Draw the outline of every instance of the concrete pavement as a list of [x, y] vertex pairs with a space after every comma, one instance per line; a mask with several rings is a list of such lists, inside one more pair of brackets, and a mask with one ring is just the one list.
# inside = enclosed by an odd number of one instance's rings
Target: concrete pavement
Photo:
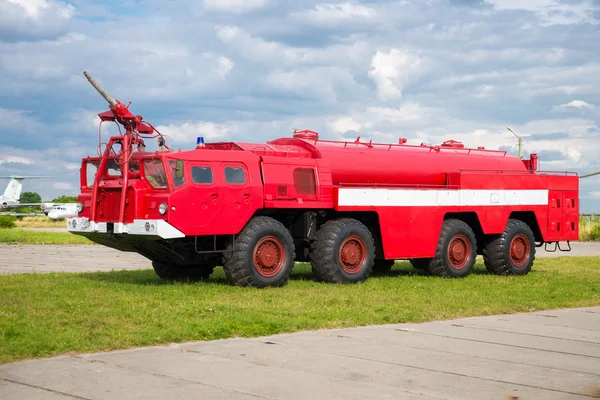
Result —
[[134, 270], [146, 268], [152, 268], [149, 260], [136, 253], [121, 252], [107, 247], [96, 245], [12, 245], [0, 244], [0, 258], [2, 262], [0, 266], [0, 274], [28, 273], [69, 272], [85, 272], [119, 270]]
[[237, 339], [190, 343], [103, 353], [65, 356], [48, 359], [19, 362], [0, 366], [0, 399], [186, 399], [190, 398], [247, 399], [257, 398], [280, 399], [499, 399], [586, 399], [600, 397], [600, 307], [595, 307], [465, 319], [417, 324], [402, 324], [295, 333], [250, 339]]
[[[146, 258], [135, 253], [128, 253], [97, 245], [12, 245], [0, 244], [0, 260], [4, 261], [0, 264], [0, 275], [5, 274], [23, 273], [72, 272], [107, 271], [114, 270], [131, 270], [151, 268], [151, 263]], [[600, 243], [584, 242], [572, 242], [572, 252], [547, 252], [542, 248], [536, 249], [536, 257], [581, 256], [600, 256]]]

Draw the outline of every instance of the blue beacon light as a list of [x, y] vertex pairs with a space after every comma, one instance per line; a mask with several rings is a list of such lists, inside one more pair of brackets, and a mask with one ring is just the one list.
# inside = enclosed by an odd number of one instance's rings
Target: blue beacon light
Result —
[[197, 146], [199, 147], [203, 147], [205, 146], [204, 139], [204, 138], [200, 136], [198, 137], [197, 138]]

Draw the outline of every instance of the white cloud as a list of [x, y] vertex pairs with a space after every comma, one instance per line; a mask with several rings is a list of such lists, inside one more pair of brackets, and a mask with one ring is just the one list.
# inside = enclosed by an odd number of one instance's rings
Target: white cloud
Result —
[[8, 156], [4, 156], [0, 157], [0, 161], [2, 161], [2, 163], [14, 163], [30, 165], [34, 163], [34, 161], [28, 158], [19, 156], [14, 156], [6, 155]]
[[204, 0], [204, 8], [207, 10], [221, 12], [234, 13], [239, 14], [257, 10], [263, 8], [266, 4], [266, 0]]
[[72, 183], [64, 182], [55, 182], [52, 184], [52, 188], [54, 189], [63, 190], [73, 190], [76, 188], [75, 187]]
[[10, 3], [17, 5], [23, 8], [26, 17], [34, 19], [40, 18], [44, 13], [51, 12], [55, 13], [56, 16], [63, 19], [70, 19], [73, 15], [76, 8], [71, 5], [62, 1], [36, 0], [4, 0]]
[[329, 125], [330, 129], [336, 133], [344, 133], [350, 131], [357, 131], [361, 129], [361, 124], [356, 122], [352, 117], [340, 117], [331, 121]]
[[[338, 67], [318, 67], [316, 68], [308, 68], [288, 70], [277, 70], [270, 73], [265, 79], [266, 83], [274, 90], [293, 94], [298, 96], [314, 98], [320, 101], [327, 102], [335, 101], [342, 97], [342, 93], [349, 97], [351, 97], [353, 91], [360, 91], [361, 87], [355, 80], [352, 74], [344, 68]], [[350, 100], [346, 97], [345, 101]]]
[[543, 9], [549, 7], [556, 5], [558, 1], [552, 0], [487, 0], [486, 2], [493, 5], [496, 9], [501, 10], [517, 10], [538, 11]]
[[72, 21], [76, 10], [74, 6], [63, 1], [51, 0], [4, 0], [0, 2], [0, 39], [2, 30], [10, 31], [13, 40], [15, 37], [30, 38], [34, 38], [55, 37], [66, 30], [70, 21]]
[[584, 101], [580, 100], [573, 100], [571, 102], [557, 106], [556, 108], [563, 109], [573, 108], [582, 109], [590, 109], [590, 110], [595, 108], [595, 106]]
[[493, 85], [479, 85], [475, 90], [473, 96], [481, 99], [489, 97], [491, 95], [495, 88]]
[[211, 122], [202, 122], [191, 122], [175, 123], [164, 125], [160, 125], [156, 127], [157, 130], [167, 137], [167, 145], [171, 144], [169, 140], [170, 139], [178, 143], [184, 143], [188, 146], [192, 145], [195, 146], [197, 136], [203, 136], [206, 141], [219, 138], [226, 136], [229, 130], [228, 126]]
[[590, 195], [595, 198], [600, 198], [600, 191], [594, 191], [590, 192]]
[[222, 26], [217, 29], [217, 34], [221, 40], [225, 42], [229, 42], [235, 38], [241, 31], [238, 27], [232, 26]]
[[233, 68], [234, 64], [231, 60], [226, 57], [222, 56], [221, 55], [218, 59], [218, 60], [219, 67], [218, 74], [224, 77], [230, 74], [230, 73]]
[[345, 3], [338, 3], [334, 4], [328, 3], [326, 4], [317, 4], [313, 9], [296, 13], [292, 16], [296, 19], [304, 21], [310, 24], [323, 24], [347, 21], [366, 20], [374, 20], [377, 15], [376, 9], [359, 4]]
[[595, 23], [592, 13], [598, 8], [590, 1], [574, 2], [570, 4], [566, 2], [561, 2], [557, 0], [486, 0], [486, 3], [493, 5], [496, 10], [520, 10], [534, 12], [538, 17], [542, 25], [547, 25], [562, 24], [566, 25], [589, 22]]
[[396, 108], [380, 107], [368, 107], [367, 111], [380, 119], [382, 119], [394, 123], [402, 123], [422, 121], [424, 120], [428, 113], [423, 109], [421, 105], [413, 103], [406, 103]]
[[218, 38], [237, 54], [240, 60], [263, 66], [270, 71], [276, 70], [282, 67], [296, 68], [300, 65], [306, 65], [328, 67], [340, 65], [341, 60], [343, 60], [342, 68], [364, 68], [365, 59], [372, 57], [372, 46], [368, 41], [362, 40], [351, 41], [347, 43], [337, 43], [327, 47], [292, 46], [276, 41], [270, 41], [253, 35], [235, 26], [217, 26], [216, 31]]
[[370, 69], [368, 75], [376, 82], [378, 97], [382, 100], [392, 100], [401, 98], [404, 86], [408, 83], [421, 72], [421, 60], [417, 55], [405, 50], [395, 48], [387, 52], [379, 51], [373, 56]]
[[77, 163], [71, 163], [65, 162], [67, 163], [63, 163], [63, 165], [66, 169], [71, 170], [79, 170], [81, 166], [81, 164]]

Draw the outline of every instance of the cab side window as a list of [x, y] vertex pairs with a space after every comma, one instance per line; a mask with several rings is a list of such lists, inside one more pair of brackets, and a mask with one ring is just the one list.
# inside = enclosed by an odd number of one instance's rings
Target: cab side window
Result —
[[225, 167], [224, 171], [226, 182], [229, 184], [245, 184], [246, 180], [244, 169], [240, 167]]
[[209, 167], [204, 166], [204, 167], [193, 166], [191, 171], [192, 173], [192, 181], [197, 184], [212, 184], [214, 180], [213, 181], [213, 176], [212, 169]]
[[295, 190], [298, 194], [305, 195], [316, 195], [316, 186], [314, 170], [311, 168], [296, 168], [293, 173], [294, 182]]

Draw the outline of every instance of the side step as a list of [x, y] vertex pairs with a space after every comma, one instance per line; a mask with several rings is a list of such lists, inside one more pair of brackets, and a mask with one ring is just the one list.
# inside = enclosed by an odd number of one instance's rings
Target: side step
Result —
[[[566, 242], [568, 247], [564, 249], [560, 246], [560, 242], [546, 242], [544, 247], [545, 251], [550, 252], [555, 252], [557, 249], [564, 252], [567, 252], [572, 250], [571, 248], [570, 241], [568, 241]], [[554, 248], [551, 249], [548, 245], [554, 244]]]

